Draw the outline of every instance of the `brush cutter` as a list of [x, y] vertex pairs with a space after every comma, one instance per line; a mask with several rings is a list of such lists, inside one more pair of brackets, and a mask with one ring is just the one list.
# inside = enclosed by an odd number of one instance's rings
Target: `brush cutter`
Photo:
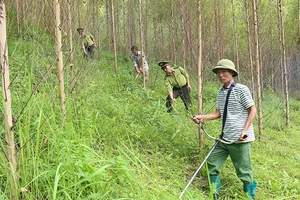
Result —
[[[192, 177], [189, 181], [186, 186], [181, 193], [179, 197], [179, 199], [181, 199], [186, 190], [192, 182], [209, 157], [215, 148], [220, 142], [226, 144], [232, 144], [237, 142], [239, 140], [237, 140], [230, 142], [224, 140], [220, 138], [212, 137], [214, 136], [209, 135], [205, 129], [204, 124], [200, 122], [199, 125], [201, 128], [205, 133], [208, 137], [216, 141], [214, 145], [213, 145], [203, 161]], [[247, 136], [248, 135], [244, 135], [243, 138], [245, 139]]]

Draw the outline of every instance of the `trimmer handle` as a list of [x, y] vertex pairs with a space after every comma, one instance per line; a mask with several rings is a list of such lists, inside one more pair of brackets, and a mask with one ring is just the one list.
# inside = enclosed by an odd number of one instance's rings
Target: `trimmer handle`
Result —
[[244, 135], [243, 138], [244, 139], [248, 137], [248, 135]]

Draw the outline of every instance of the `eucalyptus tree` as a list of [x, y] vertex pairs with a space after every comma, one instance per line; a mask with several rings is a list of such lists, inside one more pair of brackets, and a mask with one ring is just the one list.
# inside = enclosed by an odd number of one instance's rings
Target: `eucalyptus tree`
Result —
[[[201, 0], [198, 0], [197, 2], [198, 14], [198, 61], [197, 65], [198, 71], [198, 113], [201, 114], [202, 114], [202, 91], [203, 79], [202, 70], [203, 72], [202, 65], [202, 27], [201, 8]], [[204, 139], [202, 130], [200, 126], [198, 127], [199, 137], [199, 144], [200, 148], [203, 148], [204, 146]]]
[[[232, 12], [233, 26], [234, 40], [235, 56], [235, 60], [236, 68], [239, 74], [240, 74], [239, 65], [239, 52], [238, 37], [236, 21], [235, 10], [235, 4], [234, 0], [232, 0]], [[240, 82], [240, 76], [236, 77], [238, 78], [238, 82]]]
[[105, 8], [106, 12], [106, 34], [108, 38], [107, 41], [107, 45], [109, 50], [112, 50], [111, 45], [112, 40], [113, 42], [112, 35], [112, 31], [111, 26], [112, 22], [111, 15], [112, 17], [111, 10], [112, 10], [111, 8], [112, 2], [111, 4], [110, 0], [106, 0], [105, 3], [106, 1], [105, 5], [106, 9]]
[[260, 73], [260, 69], [259, 50], [258, 29], [257, 10], [257, 0], [252, 0], [252, 10], [253, 14], [254, 30], [254, 38], [255, 54], [256, 72], [257, 90], [256, 89], [257, 95], [257, 99], [258, 117], [258, 125], [259, 135], [259, 139], [262, 139], [262, 132], [263, 128], [262, 119], [262, 109], [261, 96]]
[[114, 14], [115, 16], [114, 9], [114, 2], [115, 1], [111, 0], [111, 11], [112, 27], [112, 31], [113, 43], [114, 59], [114, 66], [115, 74], [119, 73], [118, 72], [117, 57], [117, 51], [116, 38], [115, 23], [115, 19]]
[[70, 65], [71, 79], [71, 83], [73, 89], [75, 86], [75, 81], [74, 64], [73, 47], [73, 43], [72, 26], [72, 15], [71, 4], [71, 0], [67, 0], [68, 14], [68, 20], [69, 44], [69, 59]]
[[279, 23], [279, 33], [281, 41], [280, 42], [281, 50], [281, 54], [280, 59], [281, 57], [281, 62], [279, 62], [283, 65], [281, 66], [283, 74], [283, 81], [282, 85], [284, 86], [285, 102], [286, 111], [285, 109], [286, 118], [286, 125], [290, 124], [289, 123], [289, 98], [288, 83], [287, 72], [286, 59], [285, 40], [285, 35], [283, 19], [282, 0], [278, 0], [278, 5]]
[[[150, 12], [149, 6], [148, 4], [149, 0], [145, 0], [145, 7], [144, 5], [145, 11], [145, 17], [143, 19], [144, 23], [143, 21], [143, 26], [144, 28], [143, 27], [144, 41], [144, 51], [147, 52], [148, 48], [148, 26], [149, 10]], [[152, 1], [150, 0], [150, 4]]]
[[300, 0], [298, 0], [298, 40], [300, 43]]
[[96, 25], [95, 23], [97, 35], [96, 39], [97, 38], [98, 56], [99, 60], [101, 57], [101, 50], [102, 48], [101, 37], [102, 33], [101, 35], [102, 28], [101, 27], [102, 21], [100, 19], [100, 11], [99, 13], [100, 8], [99, 8], [100, 6], [98, 5], [98, 1], [96, 1], [96, 6], [94, 7], [98, 8], [96, 10]]
[[182, 48], [181, 46], [182, 51], [183, 59], [182, 57], [183, 61], [183, 68], [187, 67], [186, 66], [186, 56], [185, 45], [186, 47], [185, 42], [185, 28], [184, 11], [184, 1], [182, 0], [178, 1], [180, 2], [180, 16], [181, 24], [180, 22], [181, 30], [181, 42]]
[[249, 0], [244, 0], [245, 12], [245, 18], [247, 29], [247, 35], [248, 55], [250, 71], [251, 81], [251, 91], [253, 99], [254, 97], [254, 90], [255, 92], [254, 86], [254, 82], [253, 67], [253, 63], [252, 46], [252, 35], [250, 29], [250, 24], [249, 7]]
[[171, 57], [175, 64], [176, 62], [176, 52], [177, 48], [176, 50], [175, 34], [175, 29], [174, 25], [175, 27], [174, 10], [174, 0], [171, 0], [171, 7], [170, 5], [171, 9]]
[[134, 7], [135, 0], [129, 0], [128, 3], [128, 25], [127, 29], [129, 34], [129, 46], [132, 46], [132, 44], [136, 44], [136, 18], [135, 5]]
[[64, 83], [64, 79], [63, 60], [62, 49], [61, 34], [61, 30], [60, 9], [60, 5], [58, 0], [53, 0], [53, 4], [55, 11], [55, 31], [56, 51], [56, 56], [58, 64], [57, 67], [57, 71], [59, 82], [59, 86], [61, 102], [62, 122], [62, 127], [64, 127], [65, 126], [66, 114], [65, 92]]
[[139, 0], [139, 14], [140, 30], [140, 35], [141, 45], [141, 49], [142, 61], [141, 61], [143, 68], [142, 66], [143, 72], [143, 83], [145, 89], [146, 87], [145, 73], [144, 64], [144, 59], [145, 61], [144, 52], [144, 33], [143, 26], [142, 9], [142, 0]]
[[0, 0], [0, 65], [2, 73], [2, 91], [4, 107], [4, 123], [3, 121], [5, 133], [6, 151], [6, 158], [8, 162], [8, 166], [7, 166], [9, 173], [7, 178], [9, 186], [10, 199], [18, 199], [18, 187], [19, 183], [18, 178], [18, 172], [16, 152], [15, 146], [14, 125], [12, 115], [11, 97], [10, 86], [9, 66], [8, 61], [8, 48], [6, 30], [6, 13], [4, 0]]
[[223, 53], [221, 39], [222, 27], [221, 23], [220, 6], [219, 7], [220, 2], [218, 0], [214, 0], [214, 10], [215, 32], [215, 44], [217, 47], [216, 52], [217, 54], [215, 59], [218, 60], [219, 60], [223, 57]]
[[197, 29], [193, 28], [198, 26], [195, 24], [197, 24], [198, 10], [196, 9], [188, 9], [191, 8], [197, 7], [197, 2], [195, 1], [187, 1], [186, 3], [185, 10], [189, 10], [189, 12], [185, 12], [185, 35], [187, 43], [186, 46], [187, 46], [186, 51], [187, 59], [186, 65], [190, 66], [189, 67], [191, 71], [196, 64], [195, 65], [195, 61], [197, 60], [197, 49], [196, 51], [197, 46], [196, 42], [193, 42], [197, 40]]
[[16, 0], [16, 12], [17, 26], [17, 30], [19, 34], [20, 32], [20, 20], [21, 22], [20, 18], [20, 14], [19, 9], [20, 11], [20, 5], [19, 0]]

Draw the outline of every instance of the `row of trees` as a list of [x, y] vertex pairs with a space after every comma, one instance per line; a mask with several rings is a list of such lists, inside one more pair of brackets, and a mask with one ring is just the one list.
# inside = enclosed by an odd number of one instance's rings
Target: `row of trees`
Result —
[[[221, 58], [233, 59], [240, 74], [239, 80], [250, 85], [257, 102], [260, 138], [262, 134], [262, 114], [261, 105], [264, 88], [271, 88], [275, 91], [280, 88], [286, 103], [286, 123], [289, 123], [289, 84], [293, 91], [299, 89], [298, 81], [300, 73], [298, 59], [298, 47], [300, 23], [300, 0], [287, 1], [247, 0], [242, 1], [226, 0], [203, 1], [199, 0], [183, 1], [170, 0], [162, 1], [139, 0], [138, 4], [133, 0], [114, 1], [110, 0], [75, 0], [53, 0], [52, 4], [47, 1], [26, 0], [8, 1], [6, 7], [8, 11], [6, 15], [4, 1], [0, 0], [0, 44], [3, 96], [6, 104], [5, 121], [8, 160], [12, 167], [12, 192], [16, 189], [18, 184], [17, 165], [15, 154], [14, 136], [10, 95], [7, 41], [11, 35], [17, 35], [28, 40], [32, 34], [38, 34], [43, 29], [53, 36], [56, 46], [57, 71], [59, 82], [62, 116], [62, 125], [64, 126], [67, 109], [65, 102], [64, 63], [69, 63], [73, 82], [76, 65], [73, 60], [73, 36], [77, 27], [82, 27], [95, 35], [98, 46], [98, 59], [102, 50], [114, 51], [115, 73], [118, 73], [117, 57], [121, 54], [128, 54], [131, 46], [136, 45], [140, 46], [142, 51], [146, 53], [152, 62], [164, 59], [170, 60], [185, 67], [192, 73], [198, 74], [199, 112], [202, 113], [202, 97], [201, 93], [204, 80], [210, 79], [210, 69]], [[63, 63], [62, 45], [65, 37], [68, 42], [68, 59]], [[200, 133], [200, 145], [204, 144]], [[288, 75], [292, 75], [293, 79], [289, 79]]]
[[[114, 51], [114, 44], [117, 53], [129, 54], [131, 45], [142, 46], [141, 37], [143, 37], [144, 46], [144, 50], [150, 59], [157, 61], [164, 59], [168, 59], [187, 68], [191, 71], [197, 72], [198, 50], [198, 42], [197, 1], [179, 1], [171, 0], [154, 2], [147, 0], [143, 1], [141, 11], [143, 18], [143, 36], [140, 34], [139, 6], [132, 0], [115, 1], [109, 0], [95, 0], [83, 1], [79, 0], [70, 2], [66, 0], [61, 0], [61, 25], [63, 36], [74, 34], [77, 27], [82, 27], [95, 35], [99, 49]], [[202, 39], [204, 75], [208, 72], [211, 66], [221, 58], [230, 58], [235, 62], [243, 80], [249, 83], [256, 82], [251, 77], [251, 69], [254, 65], [253, 60], [254, 53], [253, 36], [254, 25], [252, 7], [253, 1], [248, 0], [240, 1], [215, 1], [201, 1], [202, 25]], [[282, 2], [276, 1], [258, 0], [257, 5], [258, 34], [259, 42], [259, 58], [263, 67], [260, 70], [262, 87], [280, 88], [283, 92], [280, 55], [282, 55], [281, 34], [281, 27], [285, 27], [288, 32], [284, 35], [287, 66], [287, 73], [292, 78], [288, 80], [292, 90], [300, 88], [295, 77], [300, 75], [296, 64], [290, 64], [297, 62], [297, 49], [299, 26], [297, 0]], [[53, 6], [47, 2], [30, 0], [26, 1], [18, 0], [16, 4], [7, 2], [12, 14], [16, 11], [16, 18], [8, 18], [19, 22], [8, 26], [11, 33], [18, 31], [21, 34], [29, 34], [32, 27], [41, 25], [50, 33], [54, 33], [54, 22], [51, 17], [54, 12]], [[280, 21], [279, 10], [282, 11], [282, 25]], [[72, 28], [70, 33], [68, 24], [72, 21]], [[281, 4], [283, 9], [278, 9]]]

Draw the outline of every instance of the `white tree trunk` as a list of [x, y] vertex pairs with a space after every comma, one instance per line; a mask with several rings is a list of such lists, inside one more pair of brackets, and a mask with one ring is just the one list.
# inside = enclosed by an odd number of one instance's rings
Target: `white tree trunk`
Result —
[[261, 83], [260, 76], [260, 67], [259, 52], [258, 33], [258, 29], [257, 10], [257, 4], [256, 0], [252, 0], [253, 6], [253, 12], [254, 30], [254, 34], [255, 52], [256, 72], [257, 90], [257, 101], [258, 119], [259, 138], [261, 141], [262, 137], [262, 131], [263, 127], [262, 120], [262, 111], [261, 88], [260, 81]]
[[171, 35], [172, 39], [172, 58], [174, 62], [175, 64], [176, 62], [176, 49], [175, 34], [175, 27], [174, 12], [174, 4], [173, 0], [171, 0], [171, 31], [172, 37]]
[[143, 83], [145, 89], [146, 87], [145, 75], [144, 62], [144, 58], [145, 60], [144, 53], [144, 36], [143, 27], [142, 12], [142, 0], [139, 0], [139, 16], [140, 28], [140, 32], [141, 46], [142, 62], [141, 60], [143, 72]]
[[[198, 43], [199, 41], [198, 47], [199, 51], [198, 52], [198, 113], [201, 114], [202, 114], [202, 87], [203, 83], [202, 68], [202, 32], [201, 9], [201, 0], [198, 0]], [[203, 148], [204, 146], [204, 140], [203, 133], [201, 130], [200, 125], [198, 130], [199, 134], [199, 142], [200, 148]]]
[[115, 74], [117, 74], [118, 70], [117, 58], [117, 54], [116, 39], [115, 25], [114, 10], [114, 2], [115, 1], [111, 0], [111, 10], [112, 26], [112, 35], [113, 39], [114, 55], [114, 64]]
[[182, 45], [181, 50], [182, 48], [183, 62], [183, 68], [187, 67], [186, 66], [186, 53], [185, 48], [186, 50], [185, 45], [185, 33], [184, 26], [185, 28], [184, 13], [184, 1], [182, 0], [178, 1], [180, 2], [180, 15], [181, 23], [180, 28], [181, 26], [181, 41]]
[[62, 125], [64, 128], [66, 117], [66, 110], [65, 97], [64, 80], [63, 61], [62, 48], [61, 37], [61, 33], [60, 24], [61, 26], [60, 17], [60, 8], [59, 1], [57, 0], [53, 0], [55, 11], [55, 20], [56, 18], [55, 29], [56, 46], [57, 62], [58, 60], [57, 72], [59, 81], [59, 85], [61, 101], [62, 121]]
[[253, 63], [252, 48], [252, 44], [251, 46], [252, 41], [251, 38], [250, 25], [249, 18], [250, 20], [249, 13], [249, 4], [248, 0], [245, 0], [245, 14], [247, 29], [247, 33], [248, 49], [248, 53], [250, 64], [251, 81], [251, 92], [253, 99], [255, 99], [254, 94], [255, 89], [254, 86], [254, 82], [253, 67]]
[[3, 0], [0, 0], [0, 59], [1, 63], [0, 64], [2, 72], [2, 86], [3, 102], [5, 103], [5, 107], [3, 109], [4, 113], [5, 141], [6, 141], [7, 159], [9, 163], [9, 174], [8, 181], [9, 185], [10, 199], [18, 199], [18, 173], [16, 155], [13, 126], [14, 126], [12, 118], [11, 98], [10, 87], [9, 69], [8, 60], [8, 50], [6, 32], [6, 18], [5, 5]]
[[282, 66], [283, 70], [283, 78], [284, 84], [283, 82], [284, 87], [284, 91], [286, 100], [285, 104], [286, 108], [286, 125], [289, 125], [289, 99], [288, 82], [287, 73], [286, 58], [285, 41], [284, 27], [283, 18], [282, 1], [283, 0], [279, 0], [279, 14], [280, 26], [281, 44], [282, 54], [281, 59], [282, 57], [282, 62], [280, 62], [284, 65]]
[[75, 87], [75, 80], [74, 65], [73, 48], [73, 44], [72, 39], [73, 41], [72, 30], [72, 19], [71, 4], [71, 0], [67, 0], [68, 2], [67, 1], [68, 11], [68, 22], [69, 28], [68, 26], [69, 30], [69, 44], [70, 64], [71, 80], [72, 89], [73, 88]]
[[232, 0], [232, 9], [233, 17], [232, 15], [233, 19], [234, 39], [235, 43], [234, 41], [235, 51], [235, 59], [236, 69], [238, 72], [239, 76], [237, 78], [239, 83], [240, 81], [240, 77], [241, 73], [240, 75], [239, 64], [239, 51], [238, 38], [237, 31], [238, 33], [237, 29], [235, 13], [235, 5], [234, 0]]

